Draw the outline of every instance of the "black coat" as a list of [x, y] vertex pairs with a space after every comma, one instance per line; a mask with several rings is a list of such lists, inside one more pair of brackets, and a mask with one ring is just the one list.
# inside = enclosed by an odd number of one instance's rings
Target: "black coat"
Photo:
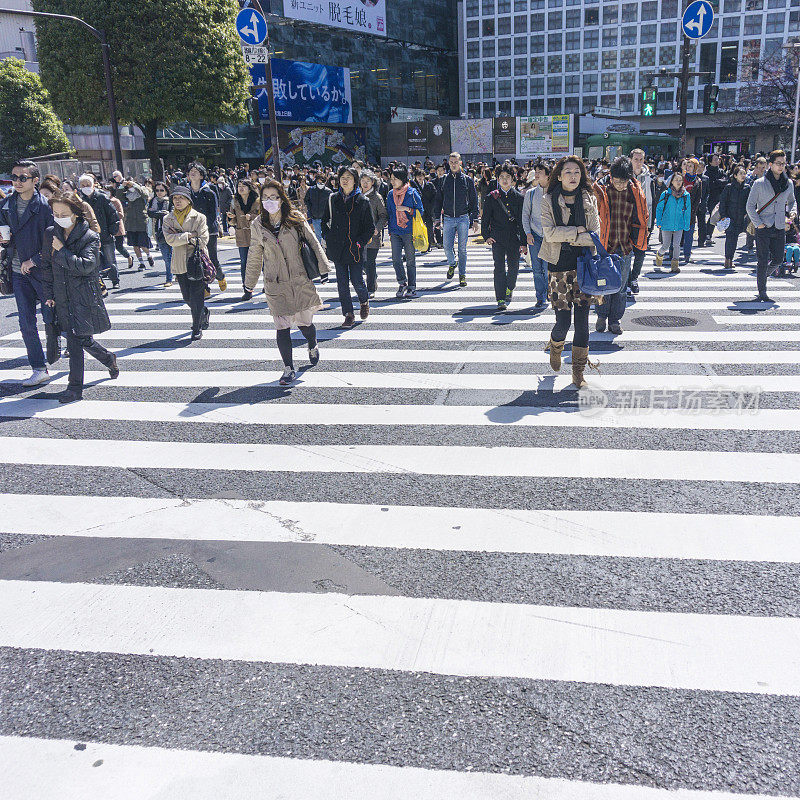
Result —
[[[322, 226], [326, 241], [327, 257], [335, 263], [361, 263], [364, 250], [374, 235], [375, 223], [369, 201], [359, 190], [345, 200], [340, 190], [331, 195], [329, 206], [325, 208], [322, 220]], [[328, 211], [332, 211], [332, 219]]]
[[518, 247], [525, 244], [527, 240], [521, 221], [524, 198], [513, 186], [504, 197], [500, 189], [495, 189], [488, 194], [484, 202], [483, 213], [481, 220], [481, 234], [484, 239], [492, 238], [502, 245], [512, 248]]
[[720, 199], [719, 218], [731, 218], [729, 229], [741, 233], [746, 227], [748, 221], [746, 206], [751, 187], [743, 183], [739, 184], [735, 179], [724, 187]]
[[437, 190], [435, 185], [432, 181], [427, 181], [421, 190], [421, 197], [424, 209], [424, 217], [426, 221], [432, 221], [434, 209], [436, 202]]
[[[59, 327], [63, 332], [71, 332], [80, 337], [90, 336], [110, 330], [111, 324], [102, 298], [99, 272], [100, 248], [99, 236], [91, 230], [85, 221], [79, 221], [64, 242], [63, 229], [57, 226], [49, 227], [45, 233], [42, 249], [42, 277], [45, 300], [53, 299]], [[55, 251], [52, 246], [54, 236], [64, 244], [61, 250]]]
[[86, 201], [91, 207], [95, 214], [100, 230], [100, 241], [104, 244], [110, 244], [114, 242], [114, 238], [119, 226], [119, 216], [110, 199], [96, 189], [92, 194], [87, 196], [82, 191], [78, 196], [80, 199]]
[[218, 223], [218, 199], [216, 193], [207, 182], [203, 182], [196, 193], [189, 184], [192, 205], [195, 210], [203, 214], [206, 218], [209, 235], [218, 235], [219, 230]]
[[320, 188], [315, 184], [307, 190], [304, 201], [309, 219], [322, 219], [328, 204], [328, 199], [332, 191], [326, 186]]

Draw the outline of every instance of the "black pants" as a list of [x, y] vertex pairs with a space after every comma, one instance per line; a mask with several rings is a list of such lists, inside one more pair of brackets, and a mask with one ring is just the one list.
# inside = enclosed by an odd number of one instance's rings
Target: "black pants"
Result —
[[575, 331], [572, 343], [574, 347], [588, 347], [589, 341], [589, 317], [590, 307], [573, 304], [573, 309], [556, 310], [556, 324], [552, 330], [551, 335], [552, 340], [558, 342], [565, 341], [574, 314]]
[[426, 226], [428, 237], [429, 249], [435, 246], [442, 246], [443, 241], [442, 234], [442, 229], [435, 226], [432, 217], [425, 217], [424, 222]]
[[179, 285], [183, 299], [189, 307], [192, 315], [192, 331], [195, 333], [199, 331], [204, 321], [206, 309], [204, 299], [206, 285], [204, 281], [200, 280], [190, 280], [186, 273], [174, 275]]
[[374, 294], [377, 290], [377, 273], [376, 260], [378, 252], [378, 248], [373, 248], [367, 247], [364, 252], [365, 253], [364, 264], [364, 271], [367, 290], [370, 294]]
[[638, 281], [640, 276], [645, 256], [646, 250], [639, 250], [638, 248], [634, 248], [633, 253], [633, 258], [631, 270], [629, 277], [628, 284], [630, 286], [632, 282]]
[[216, 279], [219, 281], [225, 277], [220, 265], [217, 250], [217, 246], [218, 234], [210, 234], [207, 248], [210, 259], [215, 268], [216, 274]]
[[513, 291], [515, 289], [518, 275], [520, 258], [519, 247], [517, 243], [507, 243], [495, 242], [492, 246], [492, 252], [494, 263], [494, 288], [497, 302], [505, 301], [507, 289]]
[[101, 243], [101, 277], [109, 277], [114, 285], [119, 284], [119, 276], [116, 264], [115, 247], [113, 240]]
[[92, 336], [77, 336], [71, 332], [67, 332], [66, 336], [69, 352], [69, 370], [68, 387], [82, 391], [84, 382], [84, 350], [109, 369], [115, 363], [115, 357], [104, 347], [95, 341]]
[[129, 251], [125, 248], [125, 235], [115, 236], [115, 248], [117, 252], [118, 252], [126, 258], [129, 259], [131, 258]]
[[732, 226], [729, 226], [725, 233], [725, 249], [724, 258], [733, 260], [736, 251], [741, 230]]
[[704, 209], [698, 206], [697, 213], [697, 236], [698, 246], [703, 246], [708, 237], [707, 234], [706, 213]]
[[757, 286], [759, 296], [766, 295], [767, 278], [772, 269], [783, 264], [784, 258], [786, 235], [784, 230], [773, 227], [768, 227], [761, 229], [756, 229], [755, 240], [757, 255]]

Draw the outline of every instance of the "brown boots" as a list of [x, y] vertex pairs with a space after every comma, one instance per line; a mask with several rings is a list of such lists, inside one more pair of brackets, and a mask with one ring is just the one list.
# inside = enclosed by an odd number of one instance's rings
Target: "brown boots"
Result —
[[577, 347], [573, 345], [571, 350], [572, 354], [572, 376], [574, 385], [579, 389], [589, 387], [584, 378], [584, 371], [587, 365], [599, 372], [598, 365], [591, 363], [588, 359], [589, 347]]
[[557, 342], [551, 338], [548, 347], [550, 355], [550, 365], [555, 372], [559, 372], [562, 364], [561, 356], [565, 345], [565, 341]]
[[733, 269], [733, 263], [732, 259], [726, 258], [724, 262], [724, 269], [729, 270], [729, 269]]

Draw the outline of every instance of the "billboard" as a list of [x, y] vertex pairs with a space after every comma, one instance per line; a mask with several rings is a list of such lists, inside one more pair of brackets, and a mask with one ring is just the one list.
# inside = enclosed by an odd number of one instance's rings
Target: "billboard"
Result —
[[[272, 68], [276, 115], [279, 122], [283, 121], [340, 124], [352, 124], [352, 100], [349, 69], [303, 62], [273, 58], [271, 62]], [[260, 117], [265, 120], [269, 118], [266, 85], [266, 73], [264, 64], [255, 64], [250, 66], [251, 79], [259, 105]]]
[[362, 33], [386, 36], [386, 0], [284, 0], [283, 4], [285, 17], [316, 24], [325, 25]]
[[430, 119], [428, 122], [428, 156], [447, 156], [451, 152], [450, 141], [450, 127], [447, 120], [442, 120]]
[[493, 152], [496, 154], [505, 154], [512, 155], [516, 153], [516, 117], [499, 117], [494, 119], [494, 134], [493, 139], [494, 147]]
[[531, 116], [519, 118], [516, 153], [522, 156], [550, 156], [558, 158], [572, 154], [573, 124], [573, 115], [547, 115], [545, 116]]
[[450, 134], [452, 149], [461, 154], [492, 154], [493, 142], [493, 128], [492, 119], [477, 119], [457, 120], [450, 120]]
[[[331, 127], [320, 125], [281, 125], [278, 132], [282, 167], [302, 166], [319, 162], [334, 169], [356, 160], [366, 160], [366, 129], [362, 127]], [[268, 160], [272, 155], [271, 137], [269, 123], [263, 123], [263, 128]]]

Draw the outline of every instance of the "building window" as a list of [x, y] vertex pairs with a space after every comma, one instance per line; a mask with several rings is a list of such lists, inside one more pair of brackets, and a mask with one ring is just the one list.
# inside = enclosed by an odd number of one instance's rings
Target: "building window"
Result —
[[516, 58], [514, 61], [514, 72], [515, 76], [526, 76], [528, 71], [527, 66], [527, 58]]
[[545, 18], [544, 14], [532, 14], [530, 18], [530, 31], [533, 32], [540, 31], [544, 31], [545, 27]]
[[762, 10], [764, 6], [763, 5], [763, 0], [745, 0], [745, 10], [748, 11]]
[[483, 86], [483, 94], [484, 98], [495, 98], [495, 85], [494, 81], [484, 81]]
[[562, 91], [562, 82], [560, 76], [552, 76], [547, 78], [547, 88], [548, 96], [560, 95]]
[[480, 58], [479, 42], [469, 42], [467, 45], [467, 58]]
[[722, 44], [721, 48], [720, 69], [720, 82], [725, 83], [736, 82], [738, 70], [738, 42], [727, 42]]
[[742, 0], [724, 0], [723, 5], [723, 9], [724, 13], [740, 13], [742, 6]]
[[640, 49], [640, 56], [639, 67], [655, 66], [655, 57], [656, 51], [655, 47], [646, 47]]
[[584, 46], [584, 50], [597, 49], [599, 44], [599, 31], [595, 30], [596, 31], [584, 31], [583, 36]]
[[580, 28], [581, 24], [581, 9], [570, 9], [566, 11], [565, 22], [566, 28], [571, 29]]
[[467, 21], [466, 29], [466, 33], [467, 37], [472, 39], [477, 38], [480, 34], [479, 22], [477, 20]]
[[481, 114], [481, 108], [480, 103], [470, 103], [468, 106], [468, 114], [469, 118], [479, 118]]
[[468, 62], [467, 67], [467, 77], [471, 79], [480, 77], [480, 63], [476, 61]]
[[761, 34], [763, 25], [763, 17], [760, 15], [745, 16], [744, 33], [747, 36], [758, 36]]
[[647, 43], [652, 43], [656, 42], [657, 28], [656, 24], [650, 24], [641, 26], [640, 33], [640, 41], [642, 44]]
[[516, 34], [523, 33], [527, 33], [528, 17], [526, 16], [516, 16], [514, 19], [514, 31]]
[[511, 97], [511, 80], [499, 80], [498, 83], [498, 97], [502, 98], [506, 98]]
[[636, 74], [632, 72], [621, 72], [620, 74], [619, 87], [620, 91], [635, 91], [636, 85]]
[[517, 37], [514, 41], [514, 51], [515, 55], [527, 54], [528, 46], [528, 42], [526, 37]]
[[581, 36], [579, 31], [571, 31], [566, 33], [565, 38], [565, 50], [580, 50]]
[[678, 9], [678, 0], [662, 0], [661, 11], [661, 19], [671, 19], [679, 16]]
[[562, 114], [562, 99], [560, 98], [549, 97], [547, 103], [547, 112], [549, 115], [558, 114]]
[[563, 0], [548, 0], [548, 7], [551, 8], [560, 8], [564, 6]]
[[708, 72], [715, 76], [716, 72], [717, 42], [701, 42], [699, 68], [701, 72]]
[[576, 94], [580, 92], [580, 75], [570, 75], [565, 78], [564, 90], [566, 94]]
[[610, 29], [603, 29], [603, 47], [616, 47], [618, 43], [618, 30], [614, 28]]
[[533, 97], [541, 97], [544, 93], [544, 78], [531, 78], [530, 81], [530, 95]]
[[495, 11], [495, 0], [482, 0], [482, 12], [484, 16], [489, 15], [494, 15]]
[[599, 24], [599, 9], [595, 8], [584, 8], [584, 26], [593, 26]]
[[498, 0], [498, 13], [501, 14], [505, 13], [509, 13], [511, 9], [511, 0]]
[[484, 36], [495, 36], [495, 30], [494, 19], [489, 19], [483, 19], [482, 24], [482, 32]]
[[511, 40], [507, 38], [498, 39], [497, 46], [497, 52], [498, 56], [509, 56], [511, 53]]
[[527, 79], [523, 78], [524, 79], [516, 79], [514, 82], [514, 92], [515, 96], [519, 97], [523, 97], [527, 96]]
[[674, 91], [658, 91], [657, 96], [657, 103], [658, 107], [667, 110], [673, 110], [675, 102]]
[[786, 0], [768, 0], [767, 8], [772, 9], [785, 8], [786, 4]]
[[623, 68], [636, 68], [636, 50], [629, 49], [621, 51], [620, 60], [620, 66]]
[[603, 7], [603, 24], [616, 24], [618, 21], [618, 6], [615, 5], [611, 6], [607, 5]]
[[530, 49], [531, 53], [540, 53], [544, 52], [544, 36], [532, 36], [530, 39]]
[[617, 100], [615, 94], [611, 94], [607, 95], [601, 95], [601, 101], [600, 105], [606, 107], [615, 107]]
[[538, 75], [542, 75], [544, 72], [544, 58], [539, 56], [530, 58], [530, 70], [532, 74]]
[[779, 13], [775, 14], [767, 14], [766, 32], [767, 34], [783, 32], [785, 23], [785, 17], [783, 13]]
[[483, 61], [483, 78], [494, 78], [496, 75], [496, 61]]
[[800, 30], [800, 11], [791, 11], [789, 15], [789, 31], [796, 32]]
[[596, 93], [598, 86], [598, 79], [596, 74], [591, 75], [583, 75], [583, 93]]
[[677, 39], [677, 25], [674, 23], [662, 23], [660, 30], [660, 42], [675, 42]]
[[548, 73], [562, 73], [562, 55], [549, 55], [547, 64], [548, 66]]
[[527, 100], [516, 99], [514, 103], [514, 114], [517, 116], [527, 116], [528, 110]]
[[563, 28], [562, 20], [563, 16], [561, 11], [547, 13], [547, 19], [548, 31], [559, 31]]
[[733, 110], [736, 106], [736, 88], [727, 88], [725, 89], [721, 89], [719, 93], [719, 108]]
[[480, 99], [480, 84], [476, 82], [474, 83], [468, 83], [468, 99], [473, 100]]
[[634, 94], [619, 94], [619, 107], [622, 111], [626, 112], [630, 112], [634, 111]]
[[531, 115], [544, 115], [544, 99], [536, 99], [530, 101], [530, 111]]
[[622, 22], [636, 22], [638, 19], [638, 6], [635, 4], [627, 4], [622, 6]]
[[573, 53], [565, 56], [565, 72], [580, 72], [580, 53]]
[[483, 111], [482, 115], [484, 118], [489, 117], [494, 117], [496, 113], [496, 104], [493, 102], [483, 102]]
[[580, 98], [576, 97], [565, 97], [564, 114], [574, 114], [579, 112]]
[[498, 19], [497, 28], [497, 32], [498, 36], [507, 36], [511, 34], [511, 17], [503, 17]]
[[676, 48], [674, 47], [665, 46], [659, 49], [659, 64], [663, 66], [668, 66], [676, 63]]
[[[628, 26], [623, 28], [621, 36], [621, 43], [623, 46], [636, 45], [637, 41], [637, 28], [632, 26]], [[648, 41], [654, 41], [654, 37], [653, 39]]]
[[476, 17], [479, 15], [479, 11], [480, 5], [479, 0], [467, 0], [466, 4], [465, 11], [467, 17]]
[[587, 95], [583, 94], [581, 98], [581, 109], [583, 113], [589, 113], [598, 105], [596, 96]]
[[559, 33], [552, 33], [548, 34], [547, 40], [548, 44], [548, 52], [560, 52], [562, 49], [562, 35], [559, 31]]
[[511, 61], [507, 59], [505, 60], [498, 61], [498, 77], [509, 77], [511, 74]]
[[601, 91], [616, 91], [617, 87], [617, 73], [603, 73], [601, 76]]
[[596, 71], [598, 67], [598, 56], [597, 51], [593, 53], [583, 53], [583, 67], [584, 71]]
[[612, 70], [617, 70], [617, 51], [604, 51], [602, 55], [602, 67], [603, 71]]
[[528, 0], [515, 0], [514, 7], [515, 12], [520, 11], [526, 12], [528, 9]]
[[741, 29], [741, 17], [736, 16], [732, 17], [727, 17], [723, 19], [722, 34], [723, 37], [738, 37]]
[[654, 20], [658, 18], [658, 3], [653, 0], [641, 3], [641, 20], [643, 21]]

